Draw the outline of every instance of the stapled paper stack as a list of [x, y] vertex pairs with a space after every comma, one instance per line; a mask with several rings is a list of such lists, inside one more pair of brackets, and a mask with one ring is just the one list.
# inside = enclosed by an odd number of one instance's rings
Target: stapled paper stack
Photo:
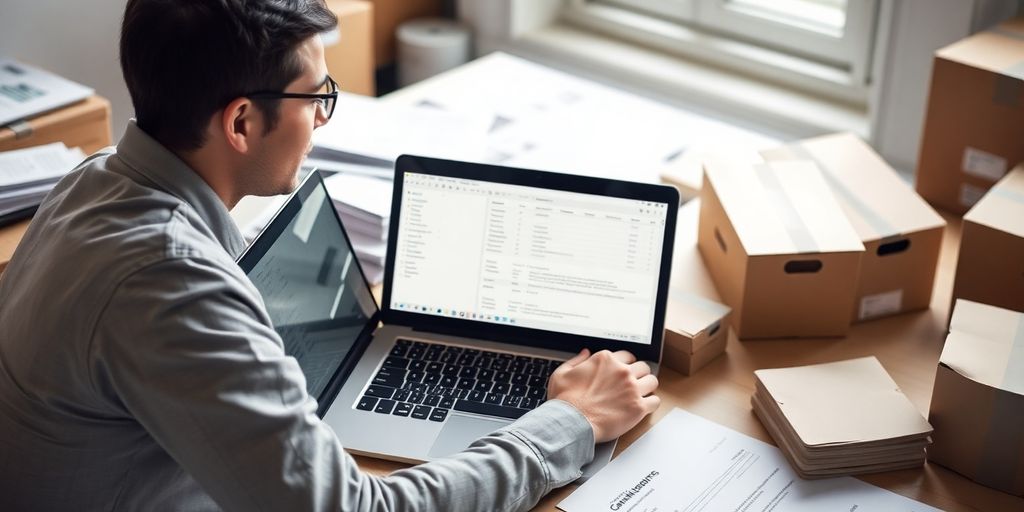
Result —
[[925, 447], [930, 443], [931, 426], [898, 387], [875, 357], [867, 357], [845, 361], [791, 368], [760, 370], [755, 372], [756, 391], [752, 399], [753, 409], [795, 469], [804, 478], [818, 478], [878, 472], [919, 467], [925, 462]]

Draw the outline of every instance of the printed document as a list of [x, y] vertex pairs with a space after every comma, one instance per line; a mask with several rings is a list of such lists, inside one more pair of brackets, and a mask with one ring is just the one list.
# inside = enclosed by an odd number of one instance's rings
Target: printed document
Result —
[[568, 512], [616, 511], [621, 512], [768, 512], [867, 511], [929, 512], [937, 509], [850, 477], [815, 480], [804, 480], [798, 477], [780, 451], [775, 447], [680, 409], [675, 409], [608, 465], [559, 504], [558, 508]]

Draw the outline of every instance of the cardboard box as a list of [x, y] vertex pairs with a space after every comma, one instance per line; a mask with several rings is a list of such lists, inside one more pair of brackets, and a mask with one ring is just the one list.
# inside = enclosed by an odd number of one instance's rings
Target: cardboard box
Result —
[[8, 127], [0, 127], [0, 152], [62, 141], [67, 147], [80, 147], [87, 155], [111, 144], [110, 105], [107, 100], [98, 96], [93, 96], [84, 100], [28, 120], [26, 132], [18, 133]]
[[719, 298], [696, 246], [700, 202], [698, 198], [680, 208], [677, 217], [677, 227], [668, 302], [666, 310], [665, 334], [661, 364], [686, 375], [691, 375], [725, 352], [728, 339], [728, 325], [730, 308], [713, 300]]
[[931, 85], [916, 177], [916, 190], [935, 206], [962, 215], [981, 198], [984, 193], [1012, 167], [1024, 160], [1024, 36], [1024, 17], [1018, 17], [988, 31], [979, 33], [937, 51], [934, 58]]
[[739, 338], [764, 338], [842, 336], [848, 333], [864, 246], [846, 218], [815, 165], [805, 161], [765, 162], [754, 166], [720, 162], [706, 163], [701, 199], [698, 247], [723, 299], [733, 310], [732, 324]]
[[865, 247], [852, 319], [856, 322], [929, 307], [945, 223], [943, 219], [895, 173], [871, 147], [855, 135], [846, 133], [808, 139], [783, 147], [761, 152], [766, 160], [806, 159], [815, 162]]
[[396, 32], [399, 25], [407, 20], [419, 18], [436, 17], [442, 15], [442, 6], [440, 0], [371, 0], [373, 4], [374, 24], [373, 30], [374, 36], [374, 49], [375, 67], [379, 67], [393, 63], [396, 58], [396, 51], [397, 43]]
[[1024, 314], [960, 299], [955, 306], [950, 331], [941, 354], [932, 397], [929, 420], [934, 428], [932, 436], [933, 444], [927, 449], [929, 460], [947, 467], [979, 483], [1019, 496], [1024, 496]]
[[1024, 164], [1018, 166], [999, 182], [964, 216], [959, 254], [953, 292], [953, 301], [959, 298], [1009, 309], [1024, 312]]
[[373, 51], [373, 4], [367, 1], [357, 0], [328, 0], [327, 6], [338, 18], [338, 26], [336, 30], [323, 36], [325, 55], [328, 71], [337, 82], [342, 91], [370, 96], [374, 96], [376, 92], [375, 81], [375, 68]]

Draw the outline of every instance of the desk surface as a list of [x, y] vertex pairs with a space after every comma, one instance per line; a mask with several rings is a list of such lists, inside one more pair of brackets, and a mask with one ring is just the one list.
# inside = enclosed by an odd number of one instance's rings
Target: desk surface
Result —
[[[754, 391], [753, 373], [754, 369], [803, 365], [873, 355], [877, 357], [912, 402], [926, 415], [929, 408], [934, 378], [946, 332], [945, 328], [960, 237], [960, 219], [945, 215], [949, 224], [945, 233], [930, 310], [906, 314], [855, 325], [847, 338], [738, 341], [731, 331], [726, 354], [688, 378], [665, 367], [660, 374], [661, 385], [657, 393], [662, 399], [662, 407], [620, 439], [617, 452], [628, 446], [674, 407], [679, 407], [764, 441], [775, 444], [751, 410], [750, 399]], [[997, 511], [1024, 510], [1024, 500], [974, 483], [953, 472], [935, 464], [926, 464], [924, 469], [906, 470], [863, 476], [865, 481], [949, 511]], [[696, 211], [688, 207], [689, 215], [680, 212], [677, 251], [685, 258], [700, 258], [694, 247], [696, 238]], [[355, 457], [362, 469], [382, 475], [407, 465], [364, 457]], [[710, 281], [677, 282], [674, 276], [672, 284], [714, 299], [718, 297]], [[538, 503], [536, 510], [555, 510], [555, 505], [577, 487], [571, 485], [553, 492]]]
[[[666, 368], [660, 374], [661, 385], [658, 394], [662, 399], [661, 408], [621, 438], [618, 451], [629, 445], [674, 407], [679, 407], [767, 442], [773, 442], [752, 412], [749, 401], [754, 389], [753, 374], [754, 369], [801, 365], [875, 355], [920, 411], [926, 412], [929, 407], [934, 377], [943, 342], [960, 237], [960, 218], [946, 216], [948, 224], [943, 242], [930, 310], [902, 315], [855, 325], [847, 338], [738, 341], [731, 332], [726, 354], [688, 378]], [[863, 480], [943, 509], [953, 511], [978, 511], [1024, 510], [1024, 500], [974, 483], [938, 465], [928, 463], [923, 469], [898, 471], [865, 476]], [[676, 250], [682, 258], [695, 258], [696, 219], [689, 207], [680, 216]], [[28, 223], [24, 222], [0, 229], [0, 270], [9, 258]], [[373, 473], [384, 474], [407, 465], [364, 457], [355, 457], [362, 468]], [[709, 280], [678, 282], [672, 284], [714, 299], [718, 296]], [[555, 510], [555, 505], [576, 487], [572, 485], [555, 491], [541, 501], [536, 510]]]

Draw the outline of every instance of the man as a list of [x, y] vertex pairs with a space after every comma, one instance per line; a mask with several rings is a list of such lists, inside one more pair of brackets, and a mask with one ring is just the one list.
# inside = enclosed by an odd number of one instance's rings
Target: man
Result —
[[658, 407], [657, 382], [646, 365], [624, 352], [581, 353], [560, 367], [549, 380], [549, 402], [455, 456], [379, 477], [361, 474], [332, 431], [318, 419], [296, 360], [286, 356], [256, 290], [234, 262], [244, 244], [227, 211], [244, 196], [290, 192], [314, 129], [326, 123], [332, 108], [320, 34], [335, 27], [336, 19], [318, 0], [128, 0], [122, 30], [120, 63], [138, 116], [116, 148], [94, 154], [60, 183], [45, 201], [0, 281], [0, 503], [5, 510], [505, 510], [528, 508], [551, 489], [574, 480], [592, 456], [594, 442], [616, 438]]

